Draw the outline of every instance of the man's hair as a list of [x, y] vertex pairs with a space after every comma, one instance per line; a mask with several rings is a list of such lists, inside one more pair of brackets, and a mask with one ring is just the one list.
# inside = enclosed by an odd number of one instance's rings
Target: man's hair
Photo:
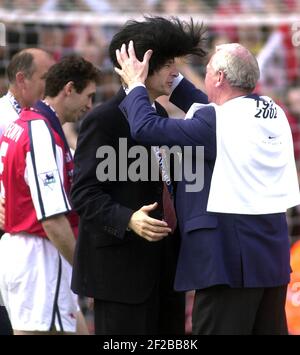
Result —
[[236, 87], [241, 89], [247, 92], [251, 92], [255, 87], [260, 75], [259, 67], [257, 61], [255, 57], [248, 49], [237, 43], [232, 43], [228, 44], [223, 44], [216, 47], [216, 51], [211, 61], [212, 68], [216, 72], [223, 71], [225, 75], [227, 80], [232, 87]]
[[8, 65], [7, 70], [7, 74], [9, 82], [10, 83], [14, 83], [16, 78], [16, 74], [19, 72], [23, 72], [26, 78], [30, 79], [35, 71], [36, 67], [34, 61], [34, 57], [32, 53], [27, 51], [22, 51], [17, 53], [12, 57], [12, 58]]
[[109, 51], [110, 59], [115, 67], [120, 67], [117, 61], [115, 51], [120, 48], [123, 43], [128, 44], [130, 40], [133, 40], [136, 55], [139, 60], [142, 60], [145, 52], [149, 49], [153, 50], [149, 65], [149, 75], [158, 70], [169, 60], [175, 58], [193, 54], [198, 56], [203, 57], [206, 53], [202, 47], [204, 29], [202, 25], [194, 24], [192, 19], [188, 22], [181, 21], [176, 17], [172, 17], [168, 19], [161, 17], [145, 17], [145, 20], [140, 22], [132, 20], [127, 22], [123, 28], [114, 36], [110, 44]]
[[97, 68], [90, 62], [79, 56], [75, 55], [70, 55], [65, 57], [64, 57], [57, 63], [52, 66], [49, 70], [46, 77], [45, 96], [54, 97], [61, 91], [68, 82], [73, 82], [75, 89], [77, 93], [81, 93], [87, 86], [90, 82], [94, 82], [99, 85], [100, 79], [100, 70]]

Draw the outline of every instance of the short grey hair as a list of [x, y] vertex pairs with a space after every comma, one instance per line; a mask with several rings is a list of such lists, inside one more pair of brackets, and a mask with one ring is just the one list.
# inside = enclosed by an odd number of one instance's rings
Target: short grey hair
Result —
[[228, 44], [224, 44], [216, 46], [216, 51], [212, 58], [211, 63], [212, 68], [216, 72], [223, 71], [225, 75], [227, 80], [231, 86], [239, 88], [248, 92], [252, 92], [256, 85], [260, 75], [259, 67], [257, 61], [255, 57], [248, 49], [237, 43], [232, 43]]
[[16, 79], [16, 74], [19, 72], [23, 72], [26, 78], [30, 79], [35, 71], [36, 70], [36, 66], [34, 62], [34, 58], [33, 54], [29, 52], [24, 50], [15, 54], [12, 58], [7, 68], [7, 73], [8, 79], [11, 84], [15, 83]]

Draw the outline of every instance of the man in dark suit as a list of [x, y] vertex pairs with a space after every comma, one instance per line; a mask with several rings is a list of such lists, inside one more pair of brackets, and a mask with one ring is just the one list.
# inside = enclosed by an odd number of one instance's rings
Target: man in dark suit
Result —
[[[96, 334], [183, 334], [185, 310], [184, 293], [174, 292], [173, 287], [179, 244], [178, 231], [168, 236], [170, 229], [164, 220], [162, 204], [163, 194], [163, 183], [159, 181], [150, 181], [150, 173], [154, 163], [158, 168], [158, 162], [150, 157], [153, 152], [150, 146], [145, 146], [149, 159], [146, 164], [149, 174], [144, 181], [131, 181], [121, 168], [130, 165], [135, 159], [128, 157], [137, 143], [131, 138], [128, 122], [118, 107], [126, 95], [123, 87], [117, 95], [107, 102], [95, 108], [88, 114], [81, 127], [75, 157], [74, 181], [71, 196], [74, 207], [80, 216], [79, 236], [75, 252], [72, 287], [76, 293], [94, 298], [95, 328]], [[190, 54], [205, 55], [200, 47], [202, 36], [202, 29], [192, 24], [185, 25], [176, 19], [170, 20], [154, 17], [141, 22], [131, 21], [114, 37], [110, 45], [110, 54], [112, 62], [116, 65], [115, 50], [123, 43], [128, 43], [131, 38], [137, 42], [137, 54], [142, 56], [147, 49], [155, 47], [158, 53], [152, 57], [146, 85], [151, 101], [160, 115], [167, 116], [166, 111], [155, 100], [158, 96], [170, 94], [173, 80], [178, 74], [174, 59], [179, 56]], [[114, 151], [117, 164], [115, 171], [108, 163], [107, 172], [100, 169], [105, 165], [107, 156], [103, 153], [107, 146]]]
[[[147, 93], [143, 87], [147, 73], [147, 64], [152, 51], [146, 51], [142, 62], [136, 59], [132, 41], [126, 50], [124, 45], [116, 53], [121, 69], [116, 69], [128, 86], [128, 95], [119, 106], [128, 117], [133, 138], [145, 144], [191, 146], [204, 146], [204, 161], [192, 154], [191, 164], [194, 170], [199, 163], [204, 169], [204, 187], [191, 193], [187, 189], [188, 182], [184, 179], [178, 182], [176, 200], [178, 219], [182, 238], [175, 282], [175, 289], [180, 290], [196, 289], [193, 311], [193, 334], [287, 334], [285, 311], [286, 289], [290, 276], [288, 231], [285, 212], [287, 208], [299, 204], [299, 190], [295, 165], [291, 132], [284, 111], [268, 97], [251, 94], [259, 77], [259, 69], [255, 57], [245, 48], [238, 44], [230, 44], [218, 46], [207, 66], [205, 84], [209, 100], [216, 104], [198, 106], [190, 115], [191, 119], [181, 120], [163, 120], [150, 106]], [[170, 97], [182, 110], [187, 111], [192, 103], [199, 101], [199, 92], [183, 78]]]

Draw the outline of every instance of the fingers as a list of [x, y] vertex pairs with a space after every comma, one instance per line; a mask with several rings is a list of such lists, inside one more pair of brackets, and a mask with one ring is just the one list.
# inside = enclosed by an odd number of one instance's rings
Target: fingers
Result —
[[135, 53], [133, 41], [131, 40], [128, 45], [128, 52], [129, 58], [136, 58], [136, 54]]
[[163, 221], [163, 224], [164, 222], [165, 226], [158, 226], [148, 225], [148, 229], [150, 233], [162, 234], [167, 235], [169, 232], [170, 234], [172, 230], [168, 227], [167, 223]]
[[145, 221], [140, 225], [141, 234], [142, 233], [143, 235], [147, 235], [153, 238], [155, 238], [155, 236], [159, 236], [159, 237], [163, 236], [167, 236], [170, 232], [171, 234], [171, 229], [167, 226], [166, 222], [163, 221], [164, 226], [156, 225], [154, 226]]
[[143, 225], [141, 226], [140, 233], [141, 236], [151, 242], [158, 241], [168, 236], [169, 233], [171, 233], [171, 229], [169, 227], [165, 226], [157, 226], [159, 225], [154, 226], [144, 221]]
[[115, 53], [116, 53], [116, 57], [117, 61], [121, 67], [122, 65], [122, 61], [120, 51], [118, 48]]
[[[165, 221], [156, 219], [148, 216], [148, 213], [157, 208], [158, 207], [158, 203], [156, 201], [154, 204], [148, 205], [143, 206], [140, 210], [141, 211], [147, 214], [143, 217], [144, 221], [143, 222], [147, 224], [151, 227], [153, 231], [159, 231], [158, 228], [163, 228], [168, 227], [168, 225]], [[171, 230], [168, 228], [166, 229], [169, 229], [169, 233]]]
[[147, 50], [147, 51], [144, 55], [143, 60], [143, 64], [144, 64], [148, 63], [153, 53], [154, 52], [150, 49], [151, 50]]
[[[124, 43], [123, 43], [120, 50], [118, 48], [116, 51], [116, 58], [121, 67], [124, 63], [125, 61], [129, 59], [126, 48], [126, 44]], [[133, 54], [134, 52], [133, 45], [132, 43], [131, 54], [133, 50]]]
[[166, 221], [162, 220], [160, 220], [147, 216], [147, 218], [145, 218], [145, 222], [149, 225], [154, 229], [155, 228], [164, 228], [168, 227], [168, 225]]
[[[124, 63], [128, 58], [127, 52], [126, 49], [126, 45], [123, 43], [121, 47], [121, 49], [117, 49], [115, 53], [116, 53], [116, 57], [117, 61], [121, 67], [122, 68], [124, 64]], [[119, 72], [116, 73], [120, 74]]]
[[141, 236], [145, 239], [151, 242], [154, 242], [159, 241], [168, 236], [168, 233], [160, 233], [148, 231], [143, 233], [142, 234]]
[[148, 205], [143, 206], [141, 209], [143, 212], [147, 213], [157, 208], [158, 207], [158, 203], [156, 201], [155, 203]]
[[126, 44], [124, 42], [121, 47], [120, 54], [121, 59], [124, 61], [128, 59], [128, 56], [126, 48]]
[[138, 60], [135, 53], [133, 41], [130, 41], [127, 47], [123, 42], [121, 48], [116, 50], [116, 58], [120, 68], [115, 68], [115, 72], [122, 77], [123, 80], [128, 87], [136, 83], [144, 83], [146, 79], [148, 74], [149, 64], [149, 60], [152, 54], [153, 50], [148, 50], [144, 55], [142, 62]]
[[[136, 55], [135, 53], [133, 41], [131, 40], [128, 45], [128, 54], [129, 58], [136, 59]], [[150, 59], [153, 53], [154, 52], [150, 49], [146, 51], [143, 58], [143, 63], [149, 62]]]
[[[126, 60], [130, 59], [135, 60], [137, 59], [136, 56], [134, 48], [134, 44], [132, 40], [131, 40], [128, 45], [127, 50], [126, 49], [126, 45], [127, 44], [123, 43], [120, 50], [118, 48], [116, 51], [116, 56], [117, 60], [121, 67], [123, 67], [122, 66]], [[149, 62], [150, 59], [153, 53], [154, 52], [150, 49], [146, 51], [143, 58], [143, 63]]]
[[157, 208], [158, 204], [157, 202], [153, 203], [154, 204], [144, 206], [139, 210], [138, 214], [139, 218], [138, 229], [138, 233], [136, 233], [149, 241], [158, 241], [167, 236], [171, 231], [166, 222], [161, 220], [156, 219], [148, 216], [149, 212]]
[[168, 224], [164, 221], [148, 217], [144, 219], [142, 223], [142, 226], [144, 230], [149, 232], [150, 233], [164, 234], [166, 235], [171, 232], [171, 230], [168, 226]]

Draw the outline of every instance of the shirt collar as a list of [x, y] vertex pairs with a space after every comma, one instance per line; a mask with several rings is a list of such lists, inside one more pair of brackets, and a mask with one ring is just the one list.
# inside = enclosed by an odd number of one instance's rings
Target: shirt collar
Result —
[[9, 90], [6, 95], [10, 103], [14, 109], [17, 113], [19, 115], [22, 109], [21, 106], [14, 96]]

